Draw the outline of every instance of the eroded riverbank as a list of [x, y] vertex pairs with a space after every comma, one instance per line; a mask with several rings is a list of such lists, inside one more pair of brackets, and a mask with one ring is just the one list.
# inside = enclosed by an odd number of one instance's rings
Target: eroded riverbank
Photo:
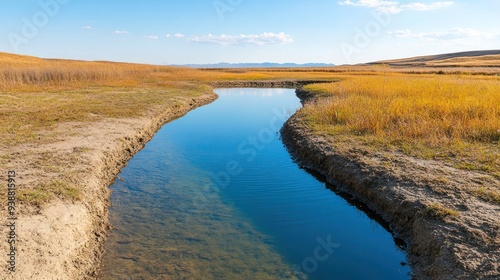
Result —
[[[353, 140], [348, 143], [340, 141], [331, 136], [315, 133], [307, 123], [306, 117], [298, 113], [287, 121], [281, 132], [283, 140], [290, 151], [298, 162], [305, 167], [318, 171], [330, 180], [343, 186], [345, 191], [363, 202], [378, 213], [388, 222], [395, 234], [405, 240], [408, 245], [409, 261], [416, 279], [499, 279], [500, 240], [499, 205], [482, 200], [455, 187], [459, 185], [484, 186], [498, 186], [500, 182], [492, 176], [479, 172], [459, 170], [438, 161], [416, 159], [396, 152], [374, 151]], [[456, 216], [441, 215], [439, 205], [459, 210]], [[314, 96], [307, 92], [298, 90], [298, 95], [305, 103], [314, 102]], [[442, 191], [444, 185], [447, 191]]]
[[[110, 226], [108, 219], [109, 196], [110, 192], [108, 187], [128, 160], [147, 143], [164, 123], [180, 117], [190, 110], [214, 101], [217, 97], [213, 92], [207, 92], [198, 96], [180, 97], [175, 100], [176, 104], [170, 108], [151, 111], [146, 117], [134, 119], [107, 119], [96, 122], [75, 122], [62, 124], [52, 131], [59, 138], [46, 144], [32, 143], [14, 147], [9, 150], [11, 158], [4, 168], [16, 170], [18, 177], [18, 186], [34, 185], [49, 178], [60, 176], [59, 168], [64, 168], [64, 173], [71, 174], [72, 183], [84, 187], [81, 192], [81, 199], [73, 202], [56, 199], [38, 209], [25, 209], [21, 211], [17, 221], [17, 249], [16, 272], [2, 275], [3, 279], [94, 279], [99, 271], [104, 242]], [[48, 157], [59, 165], [50, 167], [36, 164]], [[0, 254], [6, 256], [6, 246], [1, 245]], [[6, 235], [4, 227], [1, 232]]]

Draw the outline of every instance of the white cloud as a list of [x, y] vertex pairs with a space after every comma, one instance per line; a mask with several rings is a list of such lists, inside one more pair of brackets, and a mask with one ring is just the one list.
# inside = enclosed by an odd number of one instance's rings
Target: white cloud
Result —
[[112, 33], [116, 34], [129, 34], [129, 32], [127, 31], [117, 30]]
[[436, 9], [445, 8], [453, 5], [455, 3], [452, 1], [440, 1], [436, 2], [432, 2], [431, 4], [426, 4], [418, 2], [404, 5], [402, 5], [399, 7], [403, 10], [424, 11], [434, 10]]
[[94, 28], [91, 26], [85, 26], [81, 28], [83, 29], [81, 30], [90, 30]]
[[407, 4], [402, 4], [398, 1], [369, 0], [362, 0], [354, 1], [346, 0], [338, 2], [339, 5], [353, 6], [366, 7], [374, 9], [378, 11], [383, 11], [395, 14], [404, 11], [426, 11], [438, 9], [448, 7], [455, 3], [452, 1], [438, 1], [432, 2], [428, 4], [419, 2], [415, 2]]
[[224, 45], [261, 46], [275, 44], [283, 44], [292, 43], [293, 39], [291, 35], [288, 35], [282, 32], [279, 33], [265, 32], [261, 34], [251, 34], [229, 35], [221, 34], [223, 35], [213, 35], [211, 34], [199, 36], [195, 36], [190, 39], [192, 42], [209, 44]]
[[425, 40], [448, 40], [471, 39], [492, 39], [499, 35], [468, 28], [454, 28], [450, 30], [442, 32], [426, 32], [414, 33], [409, 30], [400, 30], [388, 32], [390, 36], [397, 39], [406, 38], [415, 38]]
[[154, 35], [150, 35], [148, 36], [144, 36], [144, 38], [154, 40], [158, 40], [159, 38], [159, 37]]
[[171, 37], [178, 38], [184, 38], [185, 36], [186, 35], [179, 33], [177, 33], [173, 35], [169, 34], [166, 35], [166, 38], [173, 38]]
[[408, 29], [404, 30], [391, 31], [387, 32], [391, 37], [396, 38], [407, 38], [412, 37], [412, 32]]

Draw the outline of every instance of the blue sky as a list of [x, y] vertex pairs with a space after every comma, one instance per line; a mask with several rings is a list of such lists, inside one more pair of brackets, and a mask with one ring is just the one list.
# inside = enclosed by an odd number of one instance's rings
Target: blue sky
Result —
[[445, 0], [441, 1], [423, 0], [195, 0], [145, 0], [141, 1], [117, 0], [0, 0], [0, 51], [52, 58], [64, 58], [88, 60], [106, 60], [155, 64], [173, 64], [235, 62], [293, 62], [297, 63], [318, 62], [341, 64], [367, 62], [378, 60], [467, 50], [500, 49], [500, 0]]

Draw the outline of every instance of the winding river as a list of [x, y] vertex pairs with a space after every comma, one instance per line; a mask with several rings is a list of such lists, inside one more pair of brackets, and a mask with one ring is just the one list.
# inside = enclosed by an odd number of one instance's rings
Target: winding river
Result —
[[114, 227], [106, 246], [101, 279], [410, 279], [410, 271], [401, 243], [395, 240], [376, 216], [357, 202], [336, 192], [335, 187], [324, 182], [322, 178], [299, 168], [292, 160], [279, 138], [279, 130], [283, 124], [301, 105], [293, 89], [217, 89], [218, 100], [164, 126], [147, 145], [125, 167], [112, 187], [111, 221]]

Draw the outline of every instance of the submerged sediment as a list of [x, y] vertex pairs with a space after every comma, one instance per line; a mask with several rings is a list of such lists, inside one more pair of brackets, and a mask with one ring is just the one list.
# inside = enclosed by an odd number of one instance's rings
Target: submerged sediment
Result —
[[[167, 109], [150, 111], [147, 116], [134, 119], [105, 119], [94, 122], [77, 122], [61, 124], [53, 131], [61, 136], [51, 143], [41, 145], [34, 143], [16, 147], [11, 152], [18, 156], [6, 166], [15, 169], [19, 175], [19, 184], [28, 186], [58, 175], [60, 168], [71, 175], [71, 183], [81, 188], [81, 200], [71, 201], [54, 199], [47, 205], [21, 214], [17, 221], [17, 248], [16, 271], [2, 275], [1, 279], [96, 279], [99, 273], [104, 242], [111, 226], [108, 220], [108, 212], [110, 192], [108, 187], [129, 159], [146, 145], [163, 124], [182, 116], [191, 110], [214, 101], [218, 96], [212, 92], [207, 92], [195, 97], [180, 96], [174, 100], [175, 104]], [[54, 172], [48, 174], [46, 167], [33, 165], [41, 155], [59, 159], [66, 166], [53, 166]], [[0, 252], [3, 256], [5, 248], [4, 243], [0, 248]]]
[[[304, 167], [321, 173], [332, 183], [338, 185], [341, 190], [355, 197], [384, 218], [390, 226], [393, 234], [406, 241], [408, 258], [415, 279], [500, 279], [500, 224], [499, 220], [500, 206], [483, 200], [464, 191], [457, 186], [484, 187], [500, 185], [499, 179], [481, 172], [460, 170], [437, 161], [416, 159], [394, 151], [373, 151], [354, 141], [347, 143], [338, 141], [334, 136], [317, 134], [307, 123], [306, 117], [299, 112], [287, 121], [281, 131], [283, 141], [296, 161]], [[313, 106], [315, 96], [299, 88], [297, 94], [307, 106]], [[456, 215], [441, 215], [440, 209], [452, 209]]]

